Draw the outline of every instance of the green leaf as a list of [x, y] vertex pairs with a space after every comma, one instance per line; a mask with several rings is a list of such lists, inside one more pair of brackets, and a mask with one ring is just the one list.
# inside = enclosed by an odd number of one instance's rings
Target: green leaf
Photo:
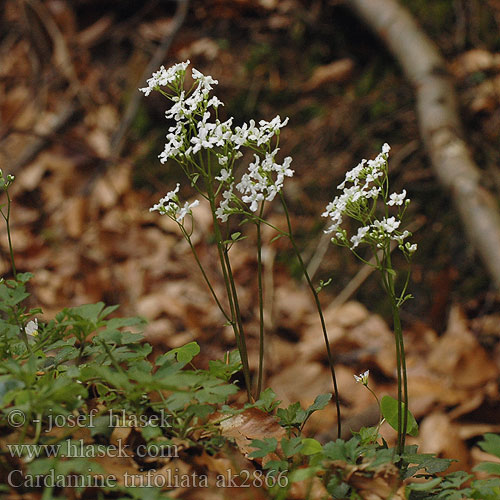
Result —
[[265, 411], [270, 412], [282, 402], [278, 400], [277, 401], [275, 392], [271, 388], [267, 388], [267, 389], [261, 392], [259, 399], [255, 402], [255, 406], [264, 410]]
[[332, 393], [325, 393], [327, 394], [322, 394], [317, 396], [313, 404], [309, 406], [306, 410], [308, 416], [312, 414], [313, 412], [324, 409], [328, 404], [332, 397]]
[[306, 411], [302, 409], [299, 402], [297, 402], [288, 406], [286, 409], [280, 408], [277, 411], [277, 415], [280, 420], [279, 422], [281, 426], [288, 427], [297, 427], [301, 425], [307, 417]]
[[148, 425], [142, 426], [140, 429], [142, 436], [146, 441], [146, 442], [158, 437], [162, 435], [162, 431], [160, 427], [155, 425]]
[[482, 450], [495, 456], [500, 458], [500, 435], [488, 433], [483, 436], [484, 440], [478, 443]]
[[500, 476], [500, 463], [486, 462], [480, 464], [472, 469], [475, 471], [480, 471], [488, 473], [488, 474]]
[[304, 481], [305, 480], [314, 477], [320, 468], [321, 467], [304, 467], [306, 468], [301, 468], [293, 470], [289, 475], [289, 481], [293, 483], [294, 482]]
[[349, 484], [344, 482], [338, 477], [334, 476], [327, 484], [327, 491], [331, 494], [334, 499], [342, 499], [347, 498], [348, 493], [350, 489]]
[[231, 376], [238, 372], [241, 368], [241, 360], [239, 352], [236, 349], [227, 355], [224, 361], [221, 360], [209, 361], [209, 372], [210, 374], [227, 382], [230, 380]]
[[422, 483], [411, 483], [407, 488], [413, 491], [428, 491], [432, 489], [443, 481], [443, 478], [439, 477], [431, 480], [426, 481]]
[[263, 440], [253, 440], [250, 445], [251, 446], [257, 449], [249, 454], [249, 458], [260, 458], [264, 457], [270, 453], [273, 453], [276, 449], [278, 444], [276, 438], [266, 438]]
[[291, 457], [296, 454], [303, 448], [302, 437], [298, 436], [290, 439], [282, 438], [281, 443], [281, 447], [286, 458]]
[[288, 461], [284, 460], [270, 460], [263, 464], [263, 469], [269, 470], [268, 471], [269, 477], [274, 477], [276, 476], [278, 472], [282, 471], [287, 472], [289, 468], [289, 466]]
[[[397, 400], [389, 396], [384, 396], [381, 400], [380, 406], [382, 415], [389, 424], [393, 429], [398, 430], [398, 408], [399, 404]], [[414, 436], [418, 436], [418, 425], [414, 417], [408, 409], [407, 412], [407, 434]], [[404, 402], [403, 404], [403, 412], [404, 410]]]
[[322, 453], [323, 449], [322, 445], [316, 440], [311, 438], [303, 438], [302, 441], [303, 446], [301, 450], [300, 450], [303, 455], [312, 455], [318, 453]]
[[345, 448], [345, 443], [343, 439], [339, 439], [335, 441], [336, 442], [331, 441], [325, 444], [323, 448], [325, 454], [328, 459], [332, 460], [336, 460], [347, 461], [347, 456]]
[[194, 341], [172, 350], [167, 353], [167, 355], [171, 355], [172, 357], [175, 355], [179, 363], [187, 364], [191, 362], [193, 358], [199, 354], [200, 348], [197, 342]]

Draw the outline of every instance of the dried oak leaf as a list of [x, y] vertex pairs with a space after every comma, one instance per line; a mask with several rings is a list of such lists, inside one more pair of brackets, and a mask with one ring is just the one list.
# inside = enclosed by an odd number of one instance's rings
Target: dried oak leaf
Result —
[[278, 423], [277, 418], [257, 408], [249, 408], [242, 413], [231, 417], [221, 422], [220, 425], [222, 435], [227, 438], [232, 438], [242, 453], [246, 456], [256, 449], [249, 445], [253, 440], [257, 439], [261, 440], [273, 437], [280, 441], [285, 435], [285, 431]]
[[343, 82], [349, 79], [352, 74], [354, 67], [353, 59], [345, 58], [333, 62], [327, 65], [320, 66], [315, 69], [310, 79], [305, 83], [304, 90], [307, 91], [315, 90], [326, 84]]
[[347, 472], [346, 480], [355, 490], [363, 500], [384, 500], [390, 498], [394, 500], [404, 500], [406, 497], [404, 492], [405, 488], [401, 481], [399, 470], [392, 464], [384, 464], [377, 468], [373, 475], [367, 475], [365, 469], [370, 464], [364, 463], [360, 465], [343, 465]]
[[455, 387], [462, 388], [468, 388], [481, 387], [489, 381], [498, 377], [499, 369], [474, 336], [469, 330], [465, 316], [458, 306], [454, 306], [451, 310], [447, 330], [429, 356], [428, 361], [429, 368], [436, 372], [449, 377]]

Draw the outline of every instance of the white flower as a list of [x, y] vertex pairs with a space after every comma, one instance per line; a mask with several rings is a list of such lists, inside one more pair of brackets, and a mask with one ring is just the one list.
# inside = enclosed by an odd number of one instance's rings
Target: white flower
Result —
[[222, 193], [222, 199], [218, 207], [215, 212], [217, 218], [222, 222], [227, 222], [228, 218], [231, 213], [231, 208], [230, 210], [229, 204], [233, 195], [233, 191], [234, 183], [230, 185], [229, 189]]
[[355, 249], [362, 241], [365, 235], [369, 232], [370, 228], [370, 226], [366, 226], [358, 229], [358, 231], [356, 235], [352, 236], [350, 240], [352, 244], [351, 250]]
[[383, 218], [381, 221], [375, 220], [373, 226], [380, 231], [385, 232], [389, 234], [393, 232], [398, 228], [401, 223], [401, 221], [396, 219], [393, 215], [392, 217], [388, 218]]
[[175, 217], [176, 220], [180, 225], [187, 214], [191, 215], [192, 213], [191, 209], [199, 205], [199, 200], [196, 200], [191, 203], [187, 202], [186, 201], [183, 207], [179, 209]]
[[211, 107], [217, 108], [220, 106], [224, 106], [223, 102], [219, 100], [216, 96], [213, 96], [207, 103], [207, 107], [213, 106]]
[[403, 190], [402, 193], [398, 194], [397, 193], [393, 193], [390, 195], [390, 199], [387, 203], [387, 205], [392, 206], [396, 205], [398, 206], [403, 205], [406, 195], [406, 190]]
[[[218, 157], [218, 162], [221, 166], [225, 166], [227, 165], [229, 161], [229, 157], [227, 156], [221, 155], [219, 156]], [[221, 172], [222, 174], [222, 171]], [[216, 178], [217, 180], [217, 177]]]
[[227, 170], [224, 168], [220, 170], [220, 175], [215, 177], [215, 179], [221, 182], [226, 182], [231, 177], [231, 173]]
[[38, 335], [38, 321], [36, 317], [34, 320], [29, 321], [25, 328], [25, 333], [30, 336], [34, 336]]
[[199, 82], [199, 86], [204, 90], [204, 93], [208, 93], [209, 90], [212, 90], [212, 85], [217, 85], [218, 81], [212, 78], [210, 75], [206, 76], [204, 75], [199, 71], [194, 68], [192, 70], [192, 75], [193, 79], [198, 81]]
[[406, 249], [410, 255], [414, 253], [417, 249], [417, 244], [411, 244], [408, 242], [406, 242], [405, 247]]
[[361, 383], [363, 385], [367, 386], [368, 384], [369, 370], [366, 370], [365, 372], [359, 375], [354, 375], [354, 377], [357, 383]]
[[411, 233], [407, 230], [406, 230], [401, 234], [393, 236], [393, 240], [397, 241], [400, 244], [402, 244], [404, 240], [405, 239], [411, 235]]
[[142, 92], [148, 97], [151, 91], [161, 86], [166, 86], [173, 82], [178, 78], [180, 74], [185, 72], [185, 68], [186, 69], [190, 62], [188, 59], [186, 62], [176, 64], [167, 70], [162, 65], [159, 70], [153, 74], [151, 78], [147, 80], [148, 87], [138, 89]]
[[168, 203], [172, 201], [178, 200], [177, 194], [180, 188], [180, 184], [178, 183], [177, 182], [176, 188], [173, 190], [167, 193], [167, 194], [164, 198], [160, 199], [158, 204], [155, 204], [151, 209], [150, 207], [150, 212], [157, 210], [159, 210], [163, 207], [165, 203]]

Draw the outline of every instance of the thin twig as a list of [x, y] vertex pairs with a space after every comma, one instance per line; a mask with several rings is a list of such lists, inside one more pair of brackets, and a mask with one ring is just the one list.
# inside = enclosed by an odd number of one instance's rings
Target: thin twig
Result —
[[[160, 65], [165, 58], [173, 40], [182, 26], [187, 15], [189, 4], [189, 0], [177, 0], [177, 8], [173, 18], [172, 30], [167, 34], [158, 47], [150, 62], [140, 77], [139, 82], [144, 82]], [[125, 142], [125, 137], [138, 111], [142, 96], [140, 92], [135, 92], [129, 102], [119, 126], [112, 138], [111, 145], [112, 156], [120, 156], [122, 150]]]

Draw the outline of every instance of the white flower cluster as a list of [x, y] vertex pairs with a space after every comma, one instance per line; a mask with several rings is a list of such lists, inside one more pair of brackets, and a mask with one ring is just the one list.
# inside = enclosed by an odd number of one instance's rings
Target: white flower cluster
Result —
[[192, 215], [192, 209], [200, 204], [198, 199], [190, 203], [186, 201], [182, 207], [181, 206], [177, 194], [180, 188], [180, 184], [177, 184], [175, 189], [167, 193], [167, 194], [164, 198], [160, 199], [159, 203], [150, 208], [150, 212], [157, 211], [162, 215], [167, 215], [181, 225], [186, 215]]
[[[273, 160], [279, 149], [275, 149], [272, 153], [266, 153], [265, 158], [261, 160], [259, 156], [255, 154], [255, 161], [249, 164], [248, 172], [244, 174], [236, 187], [242, 195], [242, 199], [245, 203], [250, 204], [250, 210], [254, 212], [257, 210], [259, 201], [272, 201], [281, 190], [284, 182], [284, 178], [293, 176], [294, 171], [289, 168], [292, 158], [290, 157], [285, 158], [282, 166]], [[275, 178], [272, 177], [275, 173]]]
[[[389, 241], [394, 240], [406, 254], [410, 255], [416, 251], [418, 245], [403, 241], [412, 234], [408, 231], [398, 231], [405, 210], [410, 201], [406, 196], [406, 189], [399, 193], [393, 193], [386, 199], [388, 176], [387, 160], [390, 149], [389, 144], [384, 144], [381, 153], [373, 160], [364, 160], [346, 174], [344, 181], [337, 187], [344, 191], [327, 205], [326, 209], [322, 216], [330, 218], [331, 224], [324, 233], [336, 233], [331, 241], [348, 246], [353, 250], [363, 243], [373, 244], [380, 249]], [[378, 197], [383, 197], [387, 207], [401, 207], [397, 216], [385, 217], [380, 220], [372, 219]], [[340, 228], [346, 215], [364, 224], [349, 240], [346, 230]]]
[[[221, 171], [215, 177], [224, 187], [216, 214], [220, 221], [225, 222], [230, 214], [239, 211], [234, 207], [242, 203], [230, 203], [236, 199], [235, 188], [242, 195], [241, 199], [254, 213], [258, 208], [259, 201], [272, 201], [282, 188], [285, 177], [291, 177], [294, 172], [289, 168], [292, 158], [286, 157], [281, 165], [274, 161], [278, 149], [270, 152], [272, 140], [288, 122], [288, 118], [281, 120], [279, 115], [270, 121], [260, 120], [258, 127], [254, 120], [233, 128], [232, 117], [222, 123], [217, 117], [217, 108], [224, 104], [215, 96], [209, 97], [210, 92], [217, 81], [193, 68], [192, 75], [195, 85], [187, 94], [183, 89], [184, 78], [189, 61], [175, 65], [167, 70], [163, 66], [147, 82], [149, 86], [139, 89], [147, 95], [163, 86], [168, 87], [174, 94], [168, 96], [173, 103], [170, 109], [166, 111], [166, 118], [175, 120], [175, 124], [169, 128], [165, 148], [159, 157], [162, 164], [171, 158], [183, 165], [197, 164], [200, 168], [198, 154], [203, 151], [214, 154]], [[241, 147], [250, 147], [259, 154], [255, 154], [255, 160], [249, 166], [247, 172], [242, 175], [240, 182], [235, 185], [233, 169], [234, 161], [242, 156]], [[181, 221], [185, 214], [177, 202], [172, 196], [176, 196], [177, 190], [170, 193], [151, 209], [161, 213], [176, 214], [176, 220], [182, 215]], [[186, 211], [193, 207], [185, 205]], [[214, 112], [215, 119], [211, 120]]]
[[156, 90], [163, 86], [170, 86], [174, 82], [178, 81], [180, 74], [184, 75], [186, 69], [190, 61], [188, 61], [174, 65], [167, 70], [162, 65], [157, 72], [153, 73], [152, 77], [149, 79], [147, 81], [148, 86], [144, 88], [138, 89], [141, 91], [147, 96], [154, 90]]

